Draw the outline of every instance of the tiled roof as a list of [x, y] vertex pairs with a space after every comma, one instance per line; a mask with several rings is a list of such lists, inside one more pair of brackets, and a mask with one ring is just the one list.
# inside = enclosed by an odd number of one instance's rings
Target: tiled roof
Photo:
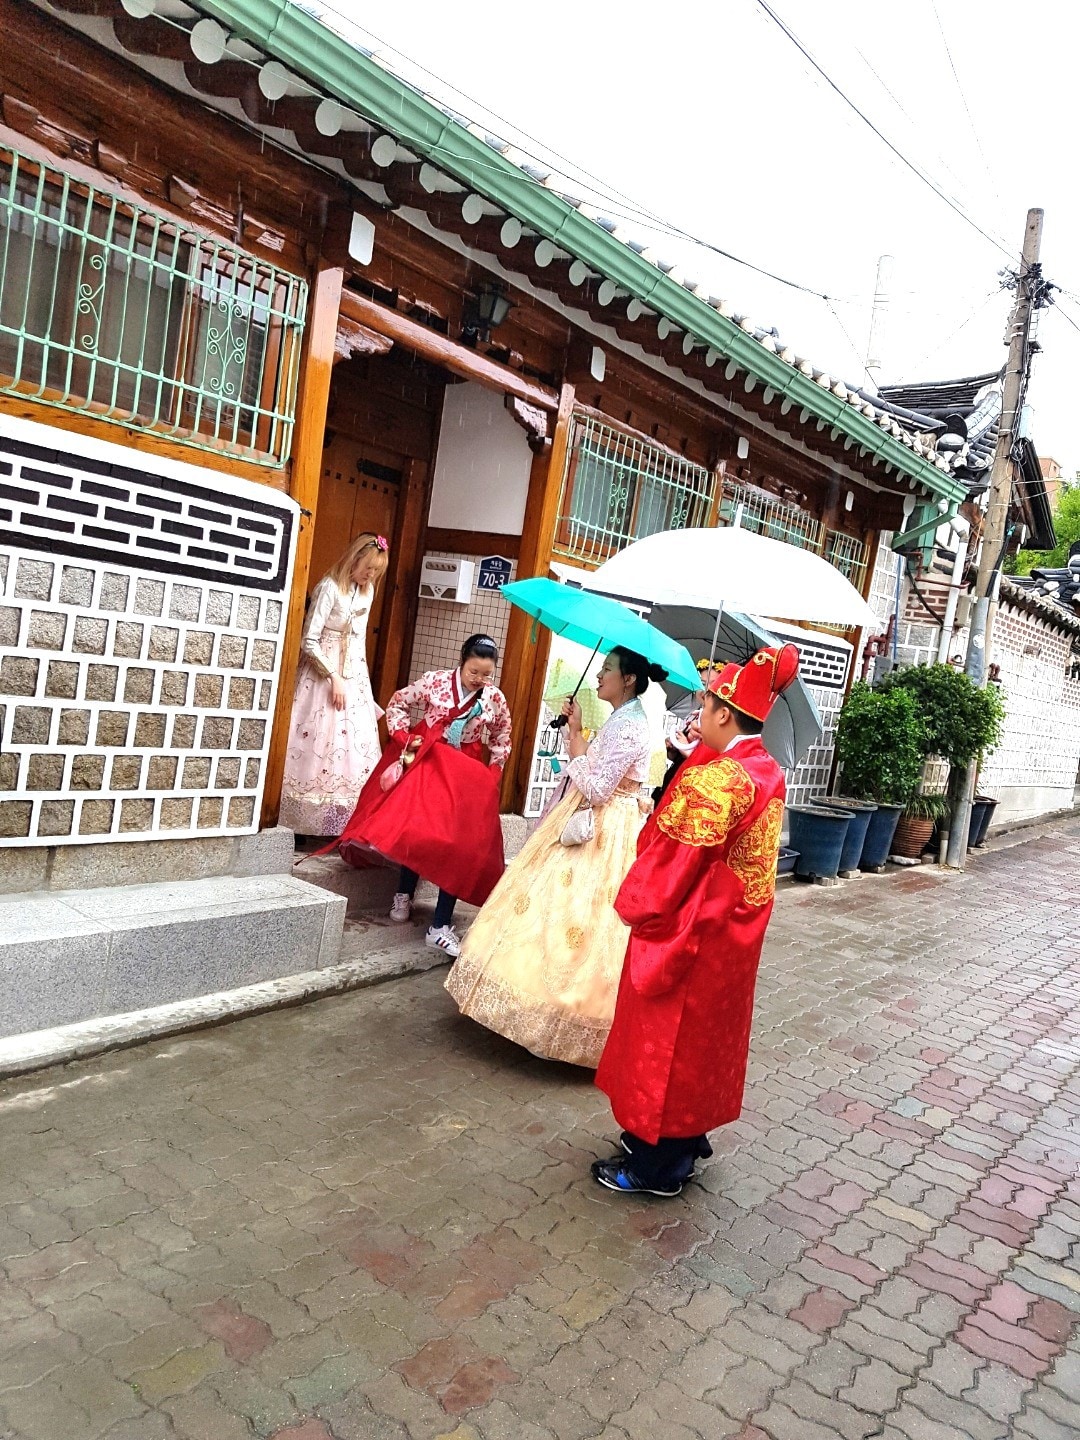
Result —
[[[391, 206], [409, 205], [398, 193], [422, 194], [452, 228], [510, 230], [513, 266], [519, 269], [519, 240], [526, 239], [528, 275], [563, 299], [570, 288], [576, 304], [603, 309], [605, 321], [646, 319], [673, 359], [697, 379], [706, 367], [728, 383], [745, 375], [746, 389], [795, 410], [802, 425], [812, 416], [832, 438], [912, 477], [930, 492], [957, 498], [962, 478], [955, 454], [937, 451], [938, 428], [818, 366], [781, 340], [777, 332], [709, 293], [654, 251], [633, 229], [574, 192], [582, 187], [475, 123], [417, 79], [417, 71], [356, 43], [355, 31], [314, 0], [301, 5], [294, 0], [115, 0], [124, 10], [122, 43], [161, 78], [171, 62], [182, 85], [198, 90], [201, 98], [273, 130], [292, 130], [301, 148], [317, 159], [329, 153], [358, 184], [373, 186]], [[47, 7], [105, 41], [111, 0], [51, 0]], [[225, 72], [242, 68], [258, 81], [237, 98], [226, 75], [218, 83], [206, 76], [219, 66]], [[509, 183], [509, 177], [529, 180], [537, 199]], [[882, 436], [911, 453], [905, 464]], [[198, 64], [182, 58], [186, 35]], [[354, 150], [333, 149], [338, 138]]]
[[1034, 569], [1030, 576], [1003, 576], [1001, 584], [1002, 601], [1021, 605], [1054, 624], [1062, 626], [1080, 637], [1080, 555], [1074, 556], [1068, 567]]
[[922, 419], [939, 434], [944, 433], [949, 419], [957, 416], [964, 420], [967, 433], [966, 443], [954, 452], [952, 469], [957, 476], [985, 485], [993, 459], [1001, 411], [1003, 371], [999, 371], [958, 379], [932, 382], [895, 384], [881, 387], [881, 399]]

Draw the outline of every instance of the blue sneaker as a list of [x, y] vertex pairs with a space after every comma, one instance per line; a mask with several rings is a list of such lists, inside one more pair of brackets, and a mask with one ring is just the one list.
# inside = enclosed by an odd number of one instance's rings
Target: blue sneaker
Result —
[[683, 1188], [681, 1182], [673, 1187], [649, 1186], [642, 1182], [633, 1172], [622, 1159], [617, 1158], [609, 1160], [597, 1160], [591, 1166], [592, 1177], [601, 1185], [610, 1190], [623, 1194], [649, 1194], [664, 1198], [673, 1198], [678, 1196]]

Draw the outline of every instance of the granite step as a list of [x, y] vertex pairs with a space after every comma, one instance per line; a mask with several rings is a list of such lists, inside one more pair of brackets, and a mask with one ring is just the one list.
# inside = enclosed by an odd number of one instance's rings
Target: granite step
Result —
[[19, 1035], [186, 1000], [327, 967], [338, 963], [346, 908], [344, 899], [292, 875], [268, 875], [218, 877], [91, 889], [0, 895], [0, 1037]]

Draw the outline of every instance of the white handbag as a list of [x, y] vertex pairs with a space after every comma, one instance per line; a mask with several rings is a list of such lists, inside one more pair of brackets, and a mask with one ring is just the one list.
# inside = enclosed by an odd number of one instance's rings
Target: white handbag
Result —
[[559, 838], [562, 845], [568, 847], [580, 846], [595, 839], [595, 820], [592, 806], [584, 806], [572, 814], [565, 824]]

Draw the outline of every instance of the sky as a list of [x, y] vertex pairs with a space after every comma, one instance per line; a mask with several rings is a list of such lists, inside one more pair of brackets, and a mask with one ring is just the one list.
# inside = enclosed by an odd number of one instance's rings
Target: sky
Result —
[[[504, 0], [468, 0], [456, 5], [417, 0], [396, 7], [345, 0], [322, 0], [364, 28], [368, 45], [427, 68], [415, 77], [435, 94], [445, 94], [431, 76], [460, 92], [445, 98], [527, 152], [574, 178], [575, 186], [660, 254], [811, 360], [851, 384], [866, 384], [865, 362], [878, 258], [893, 256], [880, 353], [882, 383], [944, 379], [996, 370], [1003, 364], [1011, 295], [1000, 288], [999, 270], [1018, 263], [1028, 207], [1044, 208], [1043, 272], [1066, 292], [1040, 319], [1030, 398], [1033, 441], [1071, 474], [1080, 469], [1080, 418], [1075, 390], [1080, 354], [1080, 212], [1075, 95], [1080, 21], [1062, 0], [1028, 0], [1022, 7], [989, 0], [906, 0], [903, 6], [854, 5], [848, 0], [768, 0], [825, 72], [912, 165], [931, 178], [963, 214], [958, 214], [855, 115], [755, 0], [547, 1], [541, 6], [508, 6]], [[710, 244], [829, 298], [828, 302], [721, 257]], [[706, 243], [699, 245], [665, 232], [669, 226]]]

